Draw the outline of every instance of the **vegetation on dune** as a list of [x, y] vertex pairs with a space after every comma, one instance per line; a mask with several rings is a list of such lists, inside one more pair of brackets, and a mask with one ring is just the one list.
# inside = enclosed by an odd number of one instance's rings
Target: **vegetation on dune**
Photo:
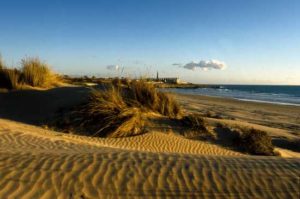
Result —
[[169, 95], [165, 93], [158, 91], [154, 86], [154, 85], [141, 80], [142, 81], [132, 81], [129, 85], [126, 92], [126, 89], [125, 92], [125, 98], [128, 103], [133, 105], [134, 106], [139, 106], [161, 114], [167, 116], [171, 118], [176, 118], [180, 113], [180, 108], [178, 103]]
[[54, 86], [60, 82], [57, 75], [54, 74], [46, 64], [42, 62], [37, 58], [29, 58], [22, 59], [21, 64], [21, 70], [14, 68], [7, 68], [4, 63], [0, 57], [0, 87], [8, 89], [19, 89], [24, 85], [28, 85], [34, 87], [45, 87], [43, 88]]
[[1, 67], [0, 70], [0, 88], [5, 88], [10, 90], [13, 89], [18, 89], [20, 84], [20, 72], [16, 69], [10, 69], [3, 67]]
[[172, 118], [177, 117], [180, 113], [180, 107], [171, 97], [164, 93], [159, 92], [154, 86], [141, 80], [137, 81], [126, 82], [125, 85], [121, 82], [116, 82], [116, 81], [109, 86], [102, 90], [93, 89], [90, 94], [86, 102], [79, 106], [75, 107], [67, 119], [65, 118], [66, 123], [58, 126], [70, 126], [79, 133], [93, 136], [106, 137], [123, 137], [141, 134], [145, 132], [145, 123], [150, 112], [155, 112]]
[[0, 70], [4, 68], [5, 66], [4, 62], [0, 53]]
[[[104, 137], [123, 137], [132, 136], [144, 133], [146, 124], [151, 112], [157, 113], [172, 119], [183, 127], [182, 135], [188, 138], [195, 139], [226, 140], [226, 142], [250, 154], [259, 155], [276, 155], [274, 151], [274, 147], [271, 139], [266, 132], [254, 129], [247, 130], [243, 129], [238, 131], [230, 129], [221, 125], [217, 128], [221, 130], [218, 135], [208, 129], [207, 125], [201, 116], [197, 114], [181, 115], [181, 108], [171, 95], [160, 91], [151, 83], [141, 80], [120, 79], [116, 78], [111, 81], [101, 84], [103, 89], [92, 89], [88, 99], [82, 104], [75, 107], [56, 122], [55, 126], [61, 128], [76, 129], [75, 132], [86, 135]], [[18, 89], [24, 85], [28, 85], [34, 87], [49, 87], [59, 82], [57, 75], [53, 74], [45, 62], [40, 61], [38, 58], [26, 58], [21, 61], [21, 69], [7, 68], [0, 55], [0, 88], [13, 89]], [[220, 133], [223, 132], [223, 137]], [[296, 142], [295, 146], [298, 146]]]
[[269, 156], [278, 155], [274, 150], [274, 146], [273, 146], [271, 137], [265, 132], [257, 129], [253, 129], [242, 128], [244, 129], [236, 128], [230, 128], [223, 124], [218, 124], [217, 131], [216, 129], [217, 135], [217, 139], [219, 143], [227, 147], [231, 147], [239, 151], [254, 155], [265, 155]]
[[21, 60], [22, 67], [21, 72], [22, 70], [22, 81], [29, 85], [33, 87], [45, 87], [49, 86], [53, 83], [55, 78], [46, 63], [44, 63], [37, 58], [30, 58], [30, 57]]
[[16, 69], [10, 69], [6, 67], [4, 62], [1, 56], [0, 57], [0, 88], [12, 89], [16, 89], [19, 87], [20, 71], [19, 71]]
[[73, 113], [75, 124], [78, 126], [86, 133], [93, 136], [98, 136], [119, 137], [126, 136], [129, 132], [133, 135], [142, 133], [143, 125], [143, 121], [141, 117], [141, 112], [138, 108], [130, 107], [125, 103], [123, 98], [119, 91], [114, 87], [113, 87], [105, 91], [93, 90], [90, 95], [87, 102], [81, 106]]
[[188, 138], [197, 139], [215, 139], [216, 137], [216, 135], [212, 132], [208, 130], [207, 125], [204, 120], [200, 115], [196, 114], [188, 114], [190, 115], [183, 116], [179, 121], [185, 129], [185, 130], [183, 133], [184, 136]]
[[238, 144], [247, 152], [254, 155], [275, 155], [274, 150], [274, 146], [273, 146], [271, 138], [266, 132], [255, 129], [251, 129], [249, 130], [244, 132], [240, 135]]

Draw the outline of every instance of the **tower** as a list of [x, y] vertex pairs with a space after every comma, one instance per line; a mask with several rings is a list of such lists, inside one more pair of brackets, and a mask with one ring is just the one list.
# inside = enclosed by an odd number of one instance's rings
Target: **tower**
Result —
[[158, 82], [159, 78], [159, 74], [157, 70], [157, 75], [156, 79]]

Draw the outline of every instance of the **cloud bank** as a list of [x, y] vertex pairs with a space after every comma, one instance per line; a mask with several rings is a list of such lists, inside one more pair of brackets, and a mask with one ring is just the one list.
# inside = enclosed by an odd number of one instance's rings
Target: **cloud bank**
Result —
[[122, 68], [118, 65], [108, 65], [106, 68], [109, 70], [114, 70], [115, 71], [120, 69]]
[[197, 70], [195, 69], [199, 68], [205, 71], [213, 69], [220, 70], [224, 70], [226, 68], [226, 64], [224, 62], [216, 60], [212, 60], [204, 61], [206, 60], [202, 60], [197, 63], [198, 62], [191, 62], [184, 65], [176, 64], [178, 63], [172, 64], [175, 66], [180, 66], [187, 69], [192, 70]]

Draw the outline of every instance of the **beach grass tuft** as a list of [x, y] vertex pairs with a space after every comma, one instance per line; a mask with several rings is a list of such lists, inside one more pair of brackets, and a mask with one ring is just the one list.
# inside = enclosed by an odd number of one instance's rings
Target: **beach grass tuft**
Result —
[[121, 82], [116, 80], [103, 90], [93, 89], [92, 90], [86, 102], [74, 109], [70, 117], [71, 125], [75, 126], [75, 129], [79, 129], [80, 133], [92, 136], [107, 137], [126, 137], [141, 134], [145, 132], [145, 123], [150, 113], [155, 112], [172, 118], [177, 117], [180, 113], [180, 108], [173, 98], [166, 94], [159, 91], [152, 85], [142, 80], [126, 82], [127, 86], [126, 86]]
[[254, 155], [276, 155], [274, 152], [274, 147], [272, 143], [271, 137], [265, 132], [260, 130], [254, 129], [252, 127], [252, 129], [245, 131], [241, 134], [240, 135], [238, 144], [247, 152]]
[[20, 85], [20, 80], [21, 72], [16, 69], [11, 69], [3, 67], [1, 67], [0, 70], [0, 88], [5, 88], [10, 90], [13, 89], [18, 89]]
[[0, 56], [0, 88], [12, 89], [16, 89], [19, 88], [20, 78], [20, 71], [16, 70], [18, 69], [13, 69], [7, 68], [1, 55]]
[[0, 56], [0, 87], [5, 88], [10, 90], [13, 89], [18, 89], [25, 85], [36, 87], [48, 88], [59, 84], [61, 81], [57, 75], [53, 73], [46, 63], [42, 62], [39, 58], [34, 58], [28, 57], [21, 60], [21, 69], [13, 68], [7, 68], [4, 63], [3, 59]]
[[28, 57], [21, 60], [22, 68], [22, 80], [29, 85], [33, 87], [45, 87], [51, 84], [51, 72], [48, 66], [37, 58], [34, 58]]
[[196, 114], [191, 114], [184, 116], [178, 120], [180, 123], [184, 128], [185, 129], [183, 133], [184, 136], [191, 139], [215, 139], [216, 137], [216, 135], [212, 132], [208, 130], [207, 125], [203, 118], [200, 115]]

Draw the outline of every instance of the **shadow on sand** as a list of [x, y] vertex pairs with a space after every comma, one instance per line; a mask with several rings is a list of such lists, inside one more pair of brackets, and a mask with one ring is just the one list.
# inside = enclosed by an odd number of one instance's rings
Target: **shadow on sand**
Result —
[[70, 107], [79, 104], [84, 101], [88, 94], [90, 89], [83, 87], [60, 87], [47, 90], [23, 90], [8, 92], [0, 92], [0, 118], [12, 120], [29, 124], [39, 125], [46, 124], [50, 119], [54, 117], [57, 112], [62, 108]]

